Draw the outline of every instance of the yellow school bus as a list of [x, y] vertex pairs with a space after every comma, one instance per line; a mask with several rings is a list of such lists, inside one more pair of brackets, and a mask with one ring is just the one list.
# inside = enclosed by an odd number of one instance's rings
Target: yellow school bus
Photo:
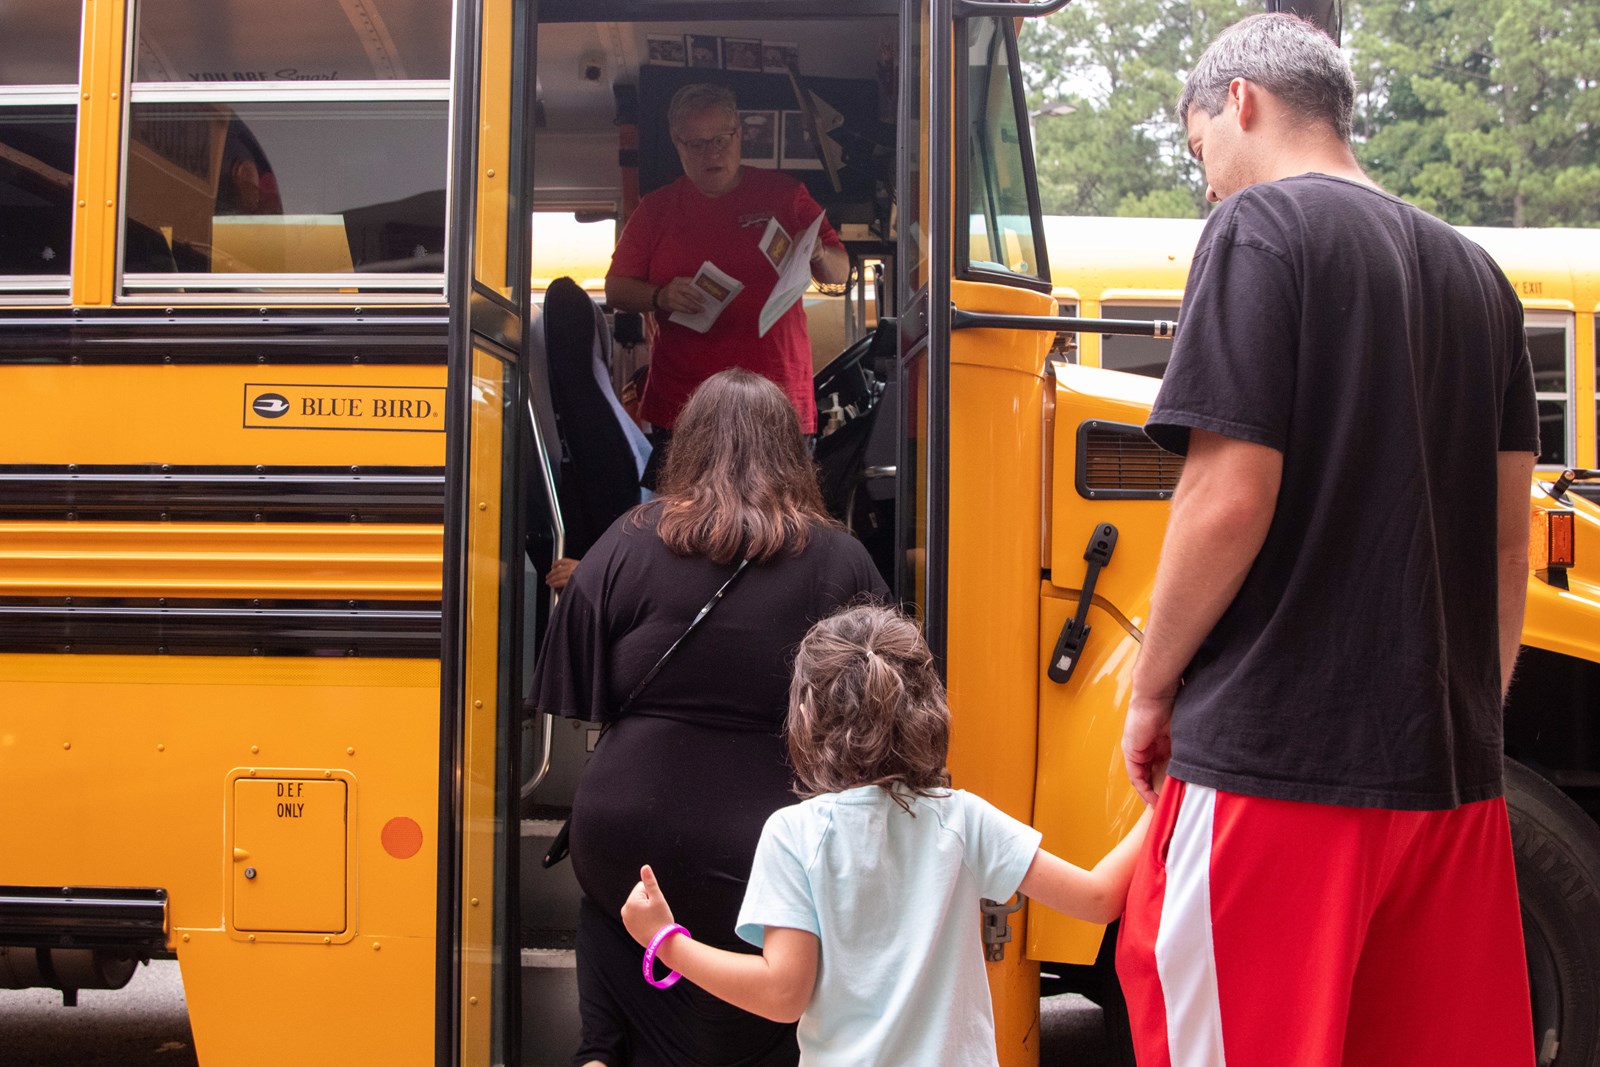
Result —
[[[535, 217], [613, 233], [641, 192], [673, 177], [663, 111], [673, 89], [693, 79], [728, 83], [748, 108], [809, 127], [769, 161], [806, 181], [846, 240], [854, 270], [846, 292], [809, 297], [824, 432], [817, 451], [829, 500], [922, 620], [950, 684], [955, 781], [1043, 828], [1050, 848], [1082, 863], [1097, 858], [1139, 813], [1118, 754], [1121, 715], [1177, 466], [1139, 432], [1155, 381], [1050, 356], [1057, 334], [1158, 334], [1151, 322], [1062, 319], [1051, 266], [1083, 258], [1048, 234], [1037, 203], [1015, 22], [1064, 5], [943, 0], [215, 0], [9, 0], [0, 47], [0, 702], [0, 987], [117, 988], [145, 958], [178, 960], [200, 1063], [564, 1064], [577, 1035], [572, 943], [578, 895], [569, 866], [538, 864], [567, 807], [589, 743], [588, 728], [529, 716], [523, 700], [550, 603], [539, 576], [563, 548], [561, 436], [534, 294], [560, 271], [597, 296], [596, 274]], [[1089, 989], [1118, 1021], [1107, 930], [996, 902], [982, 913], [1002, 1064], [1037, 1063], [1040, 984]], [[1570, 535], [1531, 580], [1530, 647], [1594, 668], [1596, 513], [1536, 495], [1531, 513]], [[1589, 1062], [1596, 1046], [1583, 984], [1594, 955], [1555, 958], [1552, 1036], [1563, 1062]], [[1581, 948], [1594, 939], [1592, 855], [1577, 832], [1546, 831], [1531, 859], [1567, 863], [1565, 915]], [[690, 67], [685, 37], [762, 43], [762, 68]], [[1575, 718], [1565, 747], [1581, 755], [1594, 741]]]

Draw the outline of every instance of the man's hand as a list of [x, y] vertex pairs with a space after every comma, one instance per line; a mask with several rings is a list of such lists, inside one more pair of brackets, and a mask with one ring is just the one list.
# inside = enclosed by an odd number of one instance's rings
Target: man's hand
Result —
[[704, 307], [702, 292], [693, 284], [693, 278], [680, 276], [674, 278], [661, 287], [657, 295], [656, 303], [661, 310], [689, 314], [699, 313]]
[[1171, 737], [1170, 728], [1173, 706], [1173, 697], [1147, 697], [1136, 695], [1131, 700], [1125, 723], [1122, 745], [1128, 775], [1135, 789], [1148, 804], [1154, 804], [1166, 778], [1166, 768], [1171, 756]]
[[673, 914], [661, 892], [650, 865], [644, 865], [640, 872], [640, 880], [635, 886], [621, 909], [621, 917], [628, 931], [640, 945], [647, 945], [655, 933], [674, 922]]

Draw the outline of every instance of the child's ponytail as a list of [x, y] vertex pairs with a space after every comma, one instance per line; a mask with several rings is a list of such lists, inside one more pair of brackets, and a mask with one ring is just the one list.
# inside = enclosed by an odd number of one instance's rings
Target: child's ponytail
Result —
[[885, 788], [903, 808], [909, 808], [902, 794], [922, 795], [948, 786], [947, 757], [949, 726], [944, 690], [930, 653], [915, 624], [896, 610], [876, 606], [849, 608], [815, 624], [798, 649], [791, 688], [787, 734], [790, 757], [800, 784], [795, 791], [805, 797], [873, 784]]

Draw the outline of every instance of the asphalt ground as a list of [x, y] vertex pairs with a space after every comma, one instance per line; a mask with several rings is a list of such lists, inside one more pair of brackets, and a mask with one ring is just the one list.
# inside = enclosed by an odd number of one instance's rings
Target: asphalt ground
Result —
[[[158, 960], [139, 969], [124, 990], [81, 990], [77, 1008], [63, 1007], [59, 993], [50, 989], [0, 990], [0, 1067], [198, 1067], [186, 1013], [178, 963]], [[1079, 996], [1069, 995], [1046, 998], [1042, 1004], [1041, 1063], [1046, 1067], [1069, 1064], [1073, 1067], [1103, 1067], [1105, 1053], [1099, 1008]]]

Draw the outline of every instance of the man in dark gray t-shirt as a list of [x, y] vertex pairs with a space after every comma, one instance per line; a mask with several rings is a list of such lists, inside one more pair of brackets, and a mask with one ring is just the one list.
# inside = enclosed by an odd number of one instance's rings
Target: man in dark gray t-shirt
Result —
[[1527, 575], [1528, 492], [1539, 432], [1519, 301], [1497, 266], [1452, 228], [1373, 186], [1349, 148], [1353, 78], [1336, 44], [1294, 16], [1262, 15], [1242, 21], [1215, 41], [1189, 78], [1179, 110], [1217, 207], [1196, 249], [1171, 363], [1146, 430], [1160, 446], [1186, 455], [1134, 681], [1123, 747], [1134, 786], [1159, 805], [1123, 923], [1118, 960], [1142, 1062], [1329, 1065], [1391, 1062], [1396, 1047], [1426, 1048], [1429, 1062], [1495, 1067], [1532, 1062], [1533, 1045], [1502, 773], [1501, 709], [1520, 634]]

